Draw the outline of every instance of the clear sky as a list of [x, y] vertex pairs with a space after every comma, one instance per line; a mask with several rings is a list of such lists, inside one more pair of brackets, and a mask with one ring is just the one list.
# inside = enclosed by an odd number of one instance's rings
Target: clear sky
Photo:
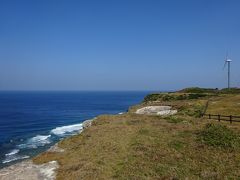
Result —
[[0, 90], [172, 90], [189, 86], [216, 87], [225, 87], [227, 83], [227, 71], [222, 69], [227, 49], [232, 60], [232, 86], [240, 86], [240, 0], [132, 0], [87, 0], [83, 1], [77, 0], [0, 0]]

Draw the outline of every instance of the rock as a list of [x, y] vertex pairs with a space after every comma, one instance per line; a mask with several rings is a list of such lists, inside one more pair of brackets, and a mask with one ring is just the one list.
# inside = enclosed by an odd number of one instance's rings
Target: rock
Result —
[[164, 110], [157, 112], [157, 115], [173, 115], [177, 113], [177, 110]]
[[0, 170], [0, 180], [53, 180], [56, 178], [56, 174], [55, 170], [59, 167], [57, 162], [55, 161], [51, 161], [51, 162], [39, 165], [33, 164], [33, 162], [29, 160], [27, 160], [8, 167], [4, 168]]
[[82, 123], [83, 129], [85, 129], [91, 126], [92, 124], [92, 122], [95, 118], [94, 119], [86, 120]]
[[137, 110], [136, 113], [136, 114], [140, 114], [155, 115], [172, 115], [177, 113], [177, 110], [171, 110], [172, 107], [170, 106], [148, 106]]
[[61, 153], [64, 152], [64, 149], [63, 149], [59, 147], [58, 148], [58, 144], [56, 144], [52, 146], [46, 151], [51, 152]]

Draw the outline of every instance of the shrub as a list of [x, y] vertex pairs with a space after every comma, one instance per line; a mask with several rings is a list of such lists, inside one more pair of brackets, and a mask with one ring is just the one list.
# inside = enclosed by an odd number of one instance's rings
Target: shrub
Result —
[[[189, 93], [183, 94], [185, 93], [180, 94], [174, 93], [176, 94], [172, 93], [162, 93], [158, 94], [152, 94], [148, 95], [144, 98], [144, 102], [155, 101], [159, 100], [162, 101], [167, 101], [182, 100], [197, 99], [208, 96], [210, 95], [206, 93]], [[212, 97], [215, 94], [211, 94]]]
[[223, 88], [225, 89], [221, 89], [220, 92], [220, 93], [225, 94], [240, 94], [240, 88], [233, 88], [227, 89], [229, 88]]
[[206, 97], [208, 95], [206, 94], [201, 93], [203, 94], [200, 93], [193, 93], [195, 94], [192, 93], [188, 95], [188, 99], [197, 99], [202, 97]]
[[164, 119], [168, 120], [166, 121], [170, 123], [175, 123], [175, 124], [183, 121], [183, 119], [175, 116], [169, 116]]
[[159, 100], [166, 101], [174, 100], [175, 98], [175, 96], [173, 95], [168, 94], [164, 93], [160, 94], [152, 94], [148, 95], [144, 98], [144, 102], [155, 101]]
[[180, 95], [176, 97], [176, 100], [186, 100], [187, 99], [187, 95], [185, 94], [181, 95]]
[[173, 97], [175, 96], [169, 95], [164, 95], [162, 98], [163, 101], [168, 101], [176, 99]]
[[216, 88], [217, 89], [209, 88], [202, 88], [196, 87], [192, 87], [190, 88], [186, 88], [182, 90], [178, 91], [180, 92], [189, 93], [215, 93], [219, 90]]
[[203, 130], [199, 133], [199, 140], [200, 140], [204, 143], [211, 146], [225, 148], [235, 148], [239, 147], [240, 143], [239, 135], [237, 134], [233, 131], [225, 126], [216, 124], [207, 124]]
[[181, 107], [179, 110], [179, 112], [180, 114], [194, 117], [198, 118], [201, 117], [202, 114], [204, 110], [205, 106], [201, 104], [196, 104], [186, 107]]
[[160, 94], [151, 94], [147, 95], [144, 99], [144, 102], [152, 101], [156, 101], [162, 97], [164, 95]]

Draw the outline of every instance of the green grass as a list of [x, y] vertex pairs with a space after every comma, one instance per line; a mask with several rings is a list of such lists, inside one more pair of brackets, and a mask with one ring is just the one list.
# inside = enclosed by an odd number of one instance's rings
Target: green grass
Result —
[[204, 143], [211, 146], [225, 148], [239, 148], [240, 144], [240, 136], [232, 130], [223, 125], [217, 124], [207, 124], [203, 130], [199, 133], [199, 139]]
[[186, 116], [197, 117], [197, 118], [201, 117], [201, 116], [204, 111], [206, 106], [207, 100], [200, 100], [196, 101], [189, 101], [187, 105], [183, 106], [179, 109], [179, 114]]
[[185, 120], [181, 117], [173, 116], [169, 116], [164, 118], [168, 121], [166, 122], [172, 123], [176, 123], [174, 124], [179, 123]]
[[173, 140], [173, 141], [169, 143], [169, 147], [171, 148], [175, 148], [174, 149], [179, 151], [180, 150], [184, 148], [185, 143], [182, 142], [178, 140]]

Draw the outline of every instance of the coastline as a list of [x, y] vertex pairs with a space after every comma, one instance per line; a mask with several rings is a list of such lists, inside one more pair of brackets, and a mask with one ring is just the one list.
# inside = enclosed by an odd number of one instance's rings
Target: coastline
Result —
[[[15, 179], [22, 180], [43, 180], [41, 179], [48, 180], [54, 180], [56, 177], [56, 170], [57, 170], [59, 166], [57, 161], [50, 161], [50, 162], [39, 165], [33, 163], [32, 159], [33, 157], [32, 158], [15, 163], [15, 164], [0, 169], [0, 180], [11, 180]], [[60, 141], [53, 145], [48, 149], [41, 153], [48, 152], [57, 153], [61, 153], [65, 150], [59, 147], [58, 148], [58, 143], [63, 140], [60, 140]], [[83, 121], [82, 124], [83, 129], [79, 131], [77, 135], [81, 133], [92, 125], [92, 121], [93, 121], [98, 118], [96, 116], [95, 118]]]
[[[121, 92], [123, 91], [115, 92], [110, 91], [106, 92], [100, 92], [78, 92], [74, 93], [70, 92], [53, 92], [49, 93], [37, 92], [8, 93], [0, 94], [1, 98], [14, 99], [3, 106], [0, 113], [3, 118], [1, 122], [0, 145], [0, 169], [31, 158], [45, 151], [57, 142], [58, 142], [64, 138], [71, 136], [79, 132], [82, 127], [82, 123], [84, 120], [91, 119], [102, 114], [117, 114], [120, 112], [126, 112], [129, 106], [139, 103], [148, 92]], [[18, 106], [21, 110], [10, 108], [16, 105], [15, 101], [20, 97], [23, 104], [19, 104]], [[8, 108], [9, 109], [8, 116], [4, 117]], [[46, 103], [48, 99], [50, 99], [49, 103]], [[31, 107], [30, 111], [28, 107]]]
[[[212, 96], [208, 112], [216, 111], [221, 113], [222, 103], [226, 104], [235, 102], [235, 106], [227, 106], [227, 112], [239, 112], [239, 107], [240, 95], [221, 95], [209, 94], [207, 97], [197, 93], [193, 94], [181, 93], [168, 94], [160, 94], [148, 95], [149, 101], [146, 97], [144, 102], [130, 107], [126, 113], [111, 114], [100, 115], [93, 119], [83, 121], [81, 131], [77, 134], [63, 139], [42, 153], [35, 157], [4, 169], [0, 170], [0, 180], [24, 179], [39, 180], [44, 179], [48, 180], [69, 178], [70, 179], [152, 179], [184, 179], [188, 178], [193, 179], [222, 179], [239, 177], [238, 160], [234, 157], [240, 157], [240, 144], [237, 138], [230, 139], [230, 143], [225, 136], [225, 132], [232, 134], [233, 137], [237, 137], [240, 132], [240, 126], [236, 123], [230, 124], [226, 122], [220, 122], [206, 119], [200, 115], [209, 100], [209, 96]], [[217, 134], [216, 145], [208, 144], [208, 140], [213, 138], [204, 132], [213, 132]], [[224, 131], [222, 139], [227, 140], [226, 146], [219, 146], [219, 135]], [[158, 96], [163, 101], [153, 101], [153, 96]], [[164, 100], [165, 96], [176, 99], [169, 101]], [[206, 141], [201, 139], [204, 134], [208, 137]], [[194, 95], [194, 99], [186, 99], [190, 96]], [[219, 105], [217, 107], [215, 101], [219, 101]], [[233, 171], [228, 171], [230, 166]]]

